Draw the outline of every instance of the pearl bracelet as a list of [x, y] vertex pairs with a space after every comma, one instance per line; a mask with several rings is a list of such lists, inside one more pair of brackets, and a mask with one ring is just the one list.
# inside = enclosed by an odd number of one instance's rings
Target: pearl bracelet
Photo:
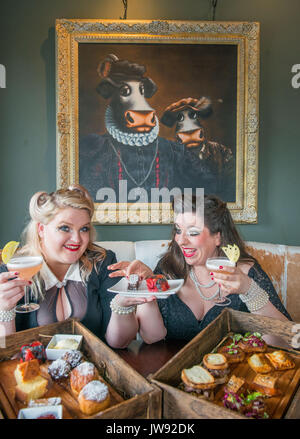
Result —
[[12, 310], [5, 310], [7, 311], [1, 310], [0, 311], [0, 322], [9, 322], [15, 319], [16, 314], [15, 309], [10, 309]]
[[124, 307], [117, 305], [115, 301], [116, 297], [112, 299], [110, 303], [110, 307], [112, 311], [113, 312], [120, 315], [124, 315], [132, 313], [136, 311], [137, 306], [135, 305], [127, 307]]
[[254, 312], [257, 311], [265, 306], [269, 300], [269, 298], [268, 293], [261, 288], [253, 279], [251, 279], [251, 283], [249, 288], [247, 292], [244, 294], [240, 294], [239, 296], [241, 300], [245, 303], [247, 307], [250, 312]]

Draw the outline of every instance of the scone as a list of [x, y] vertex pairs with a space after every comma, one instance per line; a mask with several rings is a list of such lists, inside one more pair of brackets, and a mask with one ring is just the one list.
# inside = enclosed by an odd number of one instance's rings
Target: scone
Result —
[[80, 392], [78, 398], [80, 409], [83, 413], [90, 416], [98, 412], [103, 410], [109, 406], [110, 402], [110, 396], [108, 388], [104, 383], [98, 380], [93, 380], [84, 386]]
[[93, 363], [87, 362], [82, 362], [71, 371], [70, 378], [70, 384], [72, 391], [75, 396], [78, 396], [83, 387], [91, 381], [99, 379], [99, 375], [97, 370]]

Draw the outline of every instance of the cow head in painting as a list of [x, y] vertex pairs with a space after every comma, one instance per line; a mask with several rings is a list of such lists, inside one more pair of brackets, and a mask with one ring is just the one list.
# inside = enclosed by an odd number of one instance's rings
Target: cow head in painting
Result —
[[109, 106], [112, 111], [114, 121], [119, 129], [126, 132], [142, 133], [146, 133], [152, 130], [157, 123], [155, 111], [149, 104], [147, 99], [153, 96], [157, 89], [155, 83], [149, 78], [144, 76], [146, 69], [144, 66], [125, 60], [119, 60], [116, 55], [112, 54], [106, 57], [100, 64], [98, 68], [98, 73], [101, 79], [96, 91], [105, 99], [109, 101]]
[[208, 117], [212, 114], [212, 108], [211, 101], [205, 97], [199, 99], [191, 98], [184, 98], [168, 106], [164, 111], [161, 122], [168, 127], [172, 127], [176, 124], [175, 128], [176, 138], [187, 147], [197, 147], [205, 141], [205, 136], [204, 129], [201, 122], [204, 119]]

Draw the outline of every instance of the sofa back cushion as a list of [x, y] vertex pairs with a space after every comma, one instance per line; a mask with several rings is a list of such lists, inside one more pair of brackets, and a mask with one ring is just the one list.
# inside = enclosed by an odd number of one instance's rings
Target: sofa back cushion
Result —
[[94, 243], [108, 250], [112, 250], [116, 255], [117, 261], [131, 261], [135, 259], [135, 249], [134, 242], [130, 241], [99, 241]]
[[153, 270], [156, 266], [163, 253], [167, 250], [168, 246], [169, 240], [148, 240], [143, 241], [139, 241], [135, 242], [127, 241], [99, 241], [94, 243], [106, 249], [112, 250], [116, 255], [118, 261], [131, 261], [135, 259], [139, 259], [143, 262]]
[[135, 251], [136, 259], [140, 260], [143, 262], [153, 270], [162, 256], [168, 248], [169, 240], [149, 240], [147, 241], [139, 241], [135, 242]]

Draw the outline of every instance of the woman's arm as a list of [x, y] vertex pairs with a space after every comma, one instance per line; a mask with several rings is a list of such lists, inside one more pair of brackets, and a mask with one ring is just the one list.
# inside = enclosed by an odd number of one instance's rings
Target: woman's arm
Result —
[[112, 312], [106, 332], [105, 337], [108, 344], [112, 347], [118, 349], [126, 348], [130, 343], [131, 341], [135, 339], [138, 331], [138, 321], [135, 312], [127, 314], [119, 314]]
[[[118, 296], [115, 302], [120, 306], [125, 307], [137, 305], [137, 309], [136, 314], [120, 315], [113, 313], [107, 330], [106, 338], [109, 344], [114, 347], [125, 347], [135, 338], [138, 331], [145, 343], [151, 344], [164, 338], [166, 334], [166, 331], [155, 297], [150, 294], [148, 298], [130, 298]], [[117, 270], [109, 275], [112, 278], [116, 276], [128, 276], [131, 274], [138, 274], [141, 280], [153, 275], [152, 270], [140, 261], [136, 260], [131, 262], [124, 261], [108, 266], [108, 269]]]
[[[13, 274], [5, 270], [5, 266], [0, 266], [0, 310], [2, 313], [0, 311], [0, 337], [9, 335], [17, 331], [16, 330], [15, 317], [8, 321], [3, 321], [7, 319], [7, 313], [4, 318], [5, 312], [9, 312], [14, 313], [12, 311], [18, 302], [24, 295], [24, 286], [29, 286], [30, 284], [28, 281], [22, 280], [16, 277], [18, 273]], [[11, 280], [14, 275], [15, 279]]]
[[153, 302], [145, 304], [138, 306], [137, 311], [137, 315], [139, 326], [139, 331], [140, 335], [145, 343], [150, 344], [161, 340], [165, 338], [167, 332], [165, 327], [163, 321], [159, 308], [155, 300]]

